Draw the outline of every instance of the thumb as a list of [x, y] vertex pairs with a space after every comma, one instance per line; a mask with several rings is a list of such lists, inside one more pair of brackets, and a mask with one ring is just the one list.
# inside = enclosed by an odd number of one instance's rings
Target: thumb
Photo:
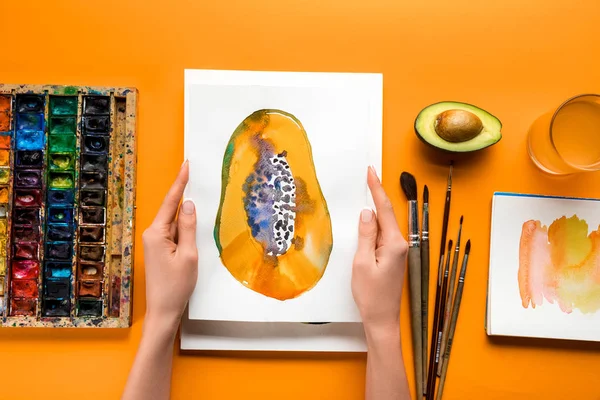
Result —
[[178, 224], [178, 248], [191, 251], [196, 252], [196, 210], [194, 202], [190, 199], [185, 199], [182, 204], [178, 217], [177, 226]]
[[357, 253], [357, 257], [364, 260], [374, 258], [378, 233], [378, 226], [375, 214], [371, 209], [366, 208], [361, 211], [360, 218]]

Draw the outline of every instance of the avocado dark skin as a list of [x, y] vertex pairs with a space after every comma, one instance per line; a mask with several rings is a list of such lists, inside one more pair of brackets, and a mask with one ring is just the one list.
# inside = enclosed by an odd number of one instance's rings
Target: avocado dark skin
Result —
[[498, 142], [502, 137], [501, 131], [502, 125], [499, 119], [485, 110], [471, 104], [452, 101], [445, 101], [432, 104], [422, 109], [415, 119], [414, 129], [418, 138], [426, 144], [436, 149], [451, 153], [465, 153], [477, 151], [491, 146]]

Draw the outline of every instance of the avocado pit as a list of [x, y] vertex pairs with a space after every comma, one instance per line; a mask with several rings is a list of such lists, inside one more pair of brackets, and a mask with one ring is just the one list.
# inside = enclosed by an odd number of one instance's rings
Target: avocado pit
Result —
[[483, 124], [480, 118], [475, 114], [465, 110], [459, 109], [450, 109], [438, 114], [435, 121], [435, 131], [441, 138], [449, 142], [458, 143], [468, 141], [480, 134], [483, 129]]

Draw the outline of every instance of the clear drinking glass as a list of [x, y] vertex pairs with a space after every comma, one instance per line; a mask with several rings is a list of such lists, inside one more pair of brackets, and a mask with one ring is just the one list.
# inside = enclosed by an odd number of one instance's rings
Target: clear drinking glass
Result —
[[529, 155], [532, 160], [541, 170], [554, 175], [567, 175], [587, 171], [600, 171], [600, 94], [581, 94], [568, 99], [555, 110], [548, 112], [537, 119], [529, 130], [527, 143]]

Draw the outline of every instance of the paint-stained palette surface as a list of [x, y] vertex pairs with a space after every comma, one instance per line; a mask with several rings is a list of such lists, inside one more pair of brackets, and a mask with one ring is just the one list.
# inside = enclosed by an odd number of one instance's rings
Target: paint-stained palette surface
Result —
[[129, 327], [131, 320], [131, 308], [135, 195], [135, 143], [137, 90], [130, 88], [118, 88], [0, 84], [0, 317], [0, 326], [10, 327]]

